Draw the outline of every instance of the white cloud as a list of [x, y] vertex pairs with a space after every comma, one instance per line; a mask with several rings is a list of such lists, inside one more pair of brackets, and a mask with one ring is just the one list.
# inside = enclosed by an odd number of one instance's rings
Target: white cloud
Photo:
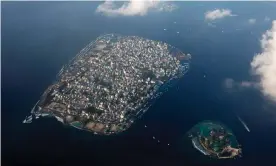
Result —
[[224, 84], [227, 89], [232, 89], [234, 87], [235, 81], [231, 78], [227, 78], [226, 80], [225, 78]]
[[241, 81], [243, 82], [239, 83], [239, 87], [243, 88], [247, 88], [251, 87], [255, 88], [259, 88], [259, 83], [247, 81]]
[[224, 86], [229, 90], [241, 90], [245, 88], [259, 88], [259, 83], [247, 81], [238, 82], [231, 78], [226, 78], [224, 81]]
[[205, 18], [206, 20], [210, 20], [213, 21], [211, 20], [221, 19], [225, 17], [233, 16], [237, 16], [233, 14], [232, 15], [232, 11], [228, 9], [216, 9], [212, 11], [207, 11], [205, 14]]
[[162, 12], [162, 11], [166, 12], [170, 12], [176, 9], [176, 6], [173, 4], [165, 2], [161, 2], [160, 0], [130, 0], [126, 2], [124, 2], [122, 6], [117, 7], [113, 1], [106, 1], [98, 6], [96, 12], [98, 12], [108, 16], [116, 16], [120, 15], [125, 16], [133, 16], [138, 15], [142, 16], [146, 15], [149, 11], [149, 10], [153, 10]]
[[270, 21], [270, 18], [266, 16], [264, 20], [264, 21], [268, 22], [266, 21]]
[[209, 22], [208, 25], [209, 26], [215, 28], [216, 26], [216, 25]]
[[262, 53], [257, 54], [253, 59], [251, 63], [251, 67], [254, 75], [256, 75], [260, 77], [260, 84], [262, 91], [264, 95], [269, 97], [273, 100], [276, 101], [276, 21], [275, 19], [272, 23], [272, 28], [264, 33], [261, 40]]
[[248, 81], [237, 82], [230, 78], [225, 79], [224, 84], [225, 87], [229, 90], [236, 90], [237, 88], [241, 89], [242, 88], [247, 88], [251, 87], [257, 89], [261, 89], [262, 93], [269, 98], [276, 102], [276, 21], [275, 19], [272, 23], [272, 28], [264, 33], [260, 42], [261, 42], [262, 52], [254, 56], [254, 57], [251, 63], [252, 74], [259, 77], [259, 81], [258, 82]]
[[255, 24], [256, 23], [256, 19], [251, 18], [251, 19], [248, 20], [248, 23], [251, 24]]

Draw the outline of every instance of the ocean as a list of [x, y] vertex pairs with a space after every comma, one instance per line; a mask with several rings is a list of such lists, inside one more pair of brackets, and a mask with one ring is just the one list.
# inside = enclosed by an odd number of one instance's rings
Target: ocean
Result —
[[[261, 51], [260, 44], [261, 34], [271, 27], [271, 22], [256, 24], [254, 28], [246, 24], [247, 19], [253, 17], [260, 19], [267, 15], [276, 20], [275, 4], [235, 2], [217, 2], [210, 3], [188, 2], [178, 2], [179, 10], [169, 13], [150, 13], [146, 16], [122, 17], [108, 17], [95, 13], [96, 8], [100, 2], [2, 2], [1, 10], [2, 14], [1, 34], [2, 80], [1, 95], [2, 145], [1, 152], [3, 165], [56, 165], [60, 166], [85, 164], [94, 165], [205, 165], [261, 165], [264, 161], [273, 163], [275, 154], [276, 123], [273, 111], [276, 107], [267, 101], [259, 91], [250, 89], [228, 92], [223, 85], [224, 79], [229, 78], [239, 81], [252, 79], [250, 72], [250, 63], [254, 55]], [[147, 113], [125, 132], [115, 136], [104, 137], [63, 125], [54, 119], [46, 118], [35, 120], [30, 124], [23, 124], [22, 122], [46, 88], [53, 82], [62, 65], [68, 63], [80, 50], [97, 37], [107, 33], [114, 33], [124, 35], [133, 35], [166, 42], [192, 55], [190, 71], [173, 87], [154, 103]], [[243, 149], [243, 157], [238, 159], [218, 161], [204, 156], [193, 148], [190, 140], [185, 137], [186, 132], [195, 125], [203, 120], [212, 120], [219, 121], [232, 129]], [[230, 8], [241, 17], [232, 17], [225, 21], [218, 21], [215, 28], [209, 26], [204, 20], [204, 14], [206, 10], [216, 8]], [[242, 117], [252, 132], [247, 132], [237, 118], [236, 114]], [[256, 13], [260, 9], [263, 13]]]

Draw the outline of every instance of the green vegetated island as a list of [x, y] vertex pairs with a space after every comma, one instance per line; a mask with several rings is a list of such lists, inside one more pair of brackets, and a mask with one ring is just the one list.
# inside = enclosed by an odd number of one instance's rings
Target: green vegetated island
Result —
[[188, 135], [191, 139], [193, 146], [199, 151], [205, 155], [207, 155], [211, 157], [221, 159], [230, 158], [234, 158], [240, 156], [241, 156], [242, 151], [239, 145], [235, 136], [231, 130], [222, 124], [218, 122], [206, 121], [202, 121], [204, 122], [199, 123], [193, 127], [189, 132], [188, 130]]

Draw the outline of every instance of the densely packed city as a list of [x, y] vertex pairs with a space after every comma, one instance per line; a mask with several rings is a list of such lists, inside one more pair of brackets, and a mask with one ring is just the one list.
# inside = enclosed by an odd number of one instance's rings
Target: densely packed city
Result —
[[33, 117], [37, 118], [41, 116], [46, 116], [55, 117], [63, 123], [81, 129], [91, 131], [97, 134], [107, 135], [120, 132], [128, 129], [135, 120], [145, 113], [149, 107], [162, 93], [159, 87], [164, 86], [170, 82], [178, 79], [188, 71], [191, 55], [183, 53], [177, 49], [165, 43], [151, 40], [135, 36], [123, 36], [112, 34], [107, 34], [98, 38], [87, 46], [75, 57], [70, 61], [68, 65], [63, 66], [57, 76], [57, 81], [47, 88], [32, 110], [30, 115], [22, 122], [27, 123], [32, 123]]

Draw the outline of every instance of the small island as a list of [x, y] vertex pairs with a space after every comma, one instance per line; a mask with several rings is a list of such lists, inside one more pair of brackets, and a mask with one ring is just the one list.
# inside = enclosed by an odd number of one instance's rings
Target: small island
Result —
[[199, 123], [193, 127], [189, 132], [188, 130], [188, 136], [191, 138], [193, 146], [199, 151], [205, 155], [207, 155], [214, 158], [221, 159], [240, 157], [241, 157], [242, 150], [241, 149], [232, 131], [225, 126], [220, 123], [216, 122], [209, 121], [206, 121]]

